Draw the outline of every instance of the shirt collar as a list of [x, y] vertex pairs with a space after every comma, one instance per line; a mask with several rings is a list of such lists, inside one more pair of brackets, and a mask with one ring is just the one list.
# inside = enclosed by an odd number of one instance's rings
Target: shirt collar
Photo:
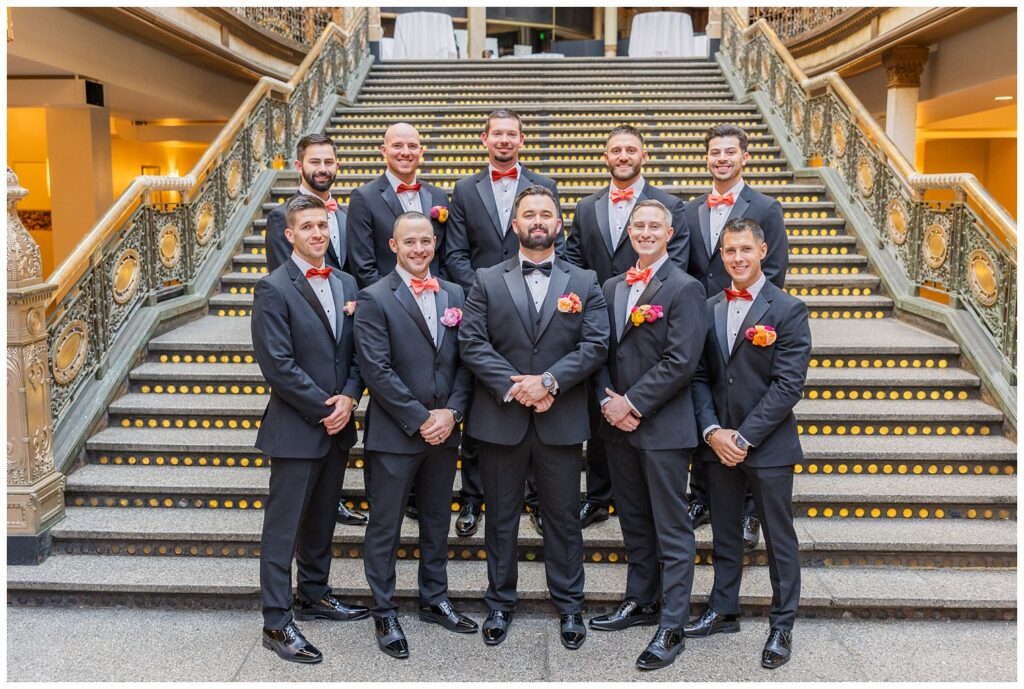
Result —
[[313, 196], [320, 199], [321, 201], [325, 201], [319, 195], [312, 191], [307, 189], [301, 182], [298, 188], [298, 193], [309, 196]]
[[[732, 192], [734, 200], [737, 199], [743, 188], [745, 184], [741, 176], [739, 181], [731, 188], [724, 193], [723, 196]], [[712, 194], [716, 193], [713, 185], [711, 191]]]
[[[407, 288], [410, 284], [410, 282], [416, 277], [404, 269], [399, 265], [396, 264], [395, 270], [402, 279]], [[425, 279], [429, 279], [431, 276], [428, 268], [428, 272]]]
[[[404, 183], [396, 177], [389, 169], [385, 169], [385, 175], [391, 185], [393, 189], [397, 194], [397, 189], [398, 185]], [[414, 184], [418, 181], [417, 178], [414, 178]]]
[[[752, 295], [751, 303], [756, 299], [766, 282], [766, 277], [763, 271], [758, 280], [752, 285], [745, 289]], [[732, 282], [732, 289], [735, 289], [735, 284]]]
[[[660, 259], [650, 266], [652, 269], [652, 275], [656, 275], [660, 270], [661, 268], [669, 258], [668, 254], [663, 255]], [[638, 270], [640, 270], [638, 261], [635, 267]]]
[[[552, 246], [551, 254], [547, 257], [541, 260], [539, 263], [549, 262], [549, 261], [553, 263], [555, 256], [554, 248]], [[521, 266], [524, 261], [532, 261], [527, 257], [520, 251], [518, 254], [518, 259]]]
[[293, 251], [291, 255], [292, 260], [299, 268], [303, 275], [310, 269], [323, 269], [325, 266], [325, 262], [322, 258], [320, 266], [315, 266], [301, 258], [298, 254]]
[[[515, 166], [515, 168], [517, 171], [517, 180], [522, 174], [522, 166], [518, 161]], [[490, 163], [488, 163], [488, 177], [490, 177], [490, 173], [497, 171], [495, 167]]]
[[[642, 175], [633, 184], [625, 189], [632, 188], [634, 193], [633, 201], [636, 201], [642, 193], [645, 186], [645, 180]], [[609, 195], [612, 190], [618, 189], [613, 182], [609, 182]]]

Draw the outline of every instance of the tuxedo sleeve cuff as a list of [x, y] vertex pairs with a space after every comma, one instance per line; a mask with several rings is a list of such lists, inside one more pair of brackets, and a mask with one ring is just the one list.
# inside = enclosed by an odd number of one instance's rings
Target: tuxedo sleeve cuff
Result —
[[713, 430], [721, 428], [721, 426], [716, 424], [712, 424], [705, 428], [702, 432], [702, 438], [704, 438], [707, 444], [707, 438], [708, 434]]
[[509, 387], [509, 389], [504, 396], [502, 400], [503, 402], [507, 403], [511, 401], [512, 399], [512, 389], [515, 385]]
[[739, 433], [737, 431], [737, 437], [742, 439], [747, 443], [748, 447], [753, 448], [755, 447], [755, 445], [751, 443], [743, 436]]
[[600, 406], [603, 408], [607, 403], [611, 401], [612, 397], [604, 397], [600, 402]]
[[629, 399], [627, 395], [624, 395], [624, 398], [634, 413], [639, 417], [643, 416], [639, 411], [633, 404]]

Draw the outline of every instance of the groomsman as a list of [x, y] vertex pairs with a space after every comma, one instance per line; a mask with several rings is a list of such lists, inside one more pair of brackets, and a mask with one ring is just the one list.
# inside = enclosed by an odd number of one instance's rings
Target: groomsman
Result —
[[801, 398], [811, 351], [811, 338], [806, 305], [769, 281], [760, 266], [770, 251], [759, 223], [744, 217], [727, 222], [721, 236], [721, 256], [732, 286], [712, 296], [707, 303], [708, 326], [701, 363], [693, 384], [697, 421], [707, 446], [700, 453], [707, 471], [714, 545], [714, 583], [707, 611], [684, 630], [687, 638], [739, 631], [739, 596], [743, 556], [742, 531], [739, 524], [745, 487], [749, 486], [764, 527], [773, 598], [769, 612], [770, 631], [762, 653], [762, 667], [775, 669], [789, 660], [800, 591], [799, 547], [792, 519], [793, 466], [803, 458], [793, 408]]
[[[474, 282], [476, 270], [493, 266], [516, 256], [520, 242], [512, 226], [514, 198], [530, 185], [540, 185], [549, 189], [556, 199], [557, 215], [561, 217], [557, 188], [553, 180], [530, 170], [518, 161], [519, 152], [525, 141], [520, 116], [511, 109], [501, 108], [489, 113], [481, 139], [488, 155], [488, 167], [473, 175], [459, 180], [454, 187], [447, 230], [444, 262], [450, 278], [468, 291]], [[472, 536], [478, 529], [483, 499], [478, 460], [478, 444], [474, 438], [464, 435], [461, 456], [462, 486], [458, 495], [462, 506], [456, 524], [456, 534], [461, 537]], [[527, 474], [526, 504], [531, 507], [530, 518], [538, 533], [543, 531], [532, 478]], [[556, 239], [556, 255], [561, 257], [564, 238], [560, 232]]]
[[[264, 623], [261, 643], [286, 660], [303, 663], [320, 663], [323, 654], [305, 639], [293, 621], [314, 619], [355, 620], [370, 614], [366, 607], [347, 605], [334, 597], [328, 584], [335, 513], [349, 453], [357, 438], [352, 416], [363, 388], [356, 357], [351, 319], [346, 314], [345, 304], [357, 298], [355, 279], [324, 264], [329, 238], [328, 213], [322, 201], [314, 196], [298, 195], [287, 201], [285, 238], [294, 246], [291, 258], [258, 282], [254, 293], [251, 333], [256, 360], [272, 391], [254, 444], [272, 461], [260, 548], [260, 581]], [[297, 594], [292, 599], [291, 570], [293, 556], [297, 566]]]
[[[445, 222], [441, 216], [447, 215], [447, 193], [439, 187], [417, 179], [417, 171], [424, 151], [417, 130], [408, 123], [399, 122], [387, 127], [381, 149], [387, 167], [384, 173], [376, 179], [352, 191], [350, 196], [346, 229], [349, 251], [349, 268], [361, 288], [373, 284], [392, 271], [397, 263], [389, 245], [395, 220], [405, 212], [417, 211], [432, 219], [437, 249], [431, 267], [433, 275], [441, 275], [440, 256], [445, 240]], [[438, 208], [438, 218], [433, 218], [433, 208]]]
[[[779, 202], [755, 190], [744, 182], [741, 171], [749, 159], [747, 133], [739, 127], [731, 124], [719, 124], [710, 128], [705, 137], [707, 166], [713, 178], [713, 189], [686, 205], [685, 220], [691, 236], [689, 272], [703, 283], [707, 295], [714, 295], [729, 285], [729, 276], [723, 265], [719, 237], [728, 219], [751, 218], [762, 228], [769, 251], [762, 264], [762, 270], [768, 280], [783, 289], [788, 265], [788, 245], [782, 208]], [[698, 461], [693, 468], [690, 481], [690, 513], [694, 528], [710, 521], [707, 487], [702, 464]], [[742, 517], [745, 549], [753, 550], [759, 540], [760, 523], [756, 516], [752, 495], [748, 490]]]
[[555, 197], [549, 189], [535, 184], [517, 195], [513, 208], [513, 226], [521, 244], [516, 256], [496, 266], [479, 270], [466, 302], [465, 315], [459, 335], [462, 359], [476, 376], [467, 431], [480, 440], [480, 469], [488, 512], [485, 528], [485, 546], [489, 585], [484, 598], [491, 610], [482, 627], [485, 644], [494, 645], [504, 641], [517, 601], [517, 536], [523, 501], [521, 489], [528, 468], [533, 466], [541, 509], [545, 517], [544, 560], [550, 596], [560, 615], [561, 642], [568, 649], [580, 648], [587, 634], [582, 618], [584, 573], [582, 535], [578, 514], [582, 444], [590, 435], [585, 382], [606, 359], [609, 322], [605, 301], [592, 271], [586, 271], [555, 257], [554, 243], [562, 228]]
[[[689, 255], [689, 241], [683, 217], [684, 205], [682, 201], [647, 183], [642, 174], [642, 167], [648, 158], [642, 134], [632, 125], [620, 125], [609, 133], [603, 158], [612, 177], [608, 186], [578, 202], [571, 230], [566, 239], [565, 260], [597, 273], [599, 283], [603, 284], [637, 264], [637, 256], [626, 230], [631, 213], [636, 204], [648, 200], [657, 200], [670, 210], [672, 231], [668, 243], [668, 256], [673, 263], [685, 271]], [[612, 497], [612, 484], [603, 440], [596, 433], [587, 444], [586, 498], [579, 511], [583, 528], [608, 518], [608, 507]], [[594, 429], [601, 424], [601, 416], [596, 395], [591, 395], [591, 424]]]
[[475, 633], [477, 624], [454, 609], [447, 595], [447, 536], [450, 525], [451, 501], [460, 433], [458, 427], [468, 403], [472, 376], [459, 362], [457, 334], [464, 300], [462, 287], [433, 277], [429, 269], [434, 256], [435, 236], [429, 218], [417, 212], [407, 212], [397, 218], [390, 245], [398, 260], [394, 271], [359, 293], [355, 314], [355, 335], [362, 375], [371, 394], [366, 419], [364, 446], [368, 462], [375, 465], [370, 477], [374, 502], [365, 539], [364, 569], [372, 594], [378, 644], [385, 654], [401, 659], [409, 656], [408, 644], [397, 618], [398, 605], [394, 602], [396, 553], [400, 540], [402, 519], [410, 489], [415, 486], [419, 509], [419, 569], [420, 619], [459, 633]]
[[657, 633], [635, 663], [642, 670], [668, 667], [684, 648], [683, 628], [688, 623], [695, 550], [686, 497], [688, 467], [698, 440], [690, 383], [701, 356], [705, 331], [705, 297], [701, 284], [678, 267], [667, 254], [673, 231], [670, 210], [657, 199], [637, 202], [626, 229], [638, 262], [624, 273], [606, 282], [603, 288], [614, 333], [610, 340], [608, 363], [593, 378], [604, 418], [599, 430], [606, 444], [628, 563], [625, 599], [614, 613], [593, 618], [589, 626], [599, 630], [618, 630], [637, 625], [658, 624]]
[[[334, 270], [341, 271], [345, 268], [347, 256], [345, 231], [347, 216], [345, 210], [340, 208], [330, 193], [339, 165], [334, 144], [330, 138], [320, 133], [312, 133], [301, 138], [296, 147], [296, 159], [292, 162], [300, 174], [299, 195], [315, 196], [325, 203], [328, 213], [329, 240], [324, 258], [326, 264]], [[287, 200], [271, 211], [267, 218], [265, 241], [268, 272], [272, 272], [289, 259], [292, 253], [292, 245], [285, 236]], [[343, 498], [338, 501], [336, 517], [338, 523], [363, 527], [367, 522], [366, 515], [348, 508]]]

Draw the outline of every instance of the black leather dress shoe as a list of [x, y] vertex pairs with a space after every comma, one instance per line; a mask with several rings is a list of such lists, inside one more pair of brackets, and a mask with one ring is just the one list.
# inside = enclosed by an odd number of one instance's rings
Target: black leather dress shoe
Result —
[[539, 535], [543, 536], [543, 524], [541, 515], [538, 509], [531, 508], [529, 515], [530, 522], [534, 529]]
[[323, 657], [320, 651], [306, 640], [293, 622], [289, 622], [282, 630], [272, 630], [264, 628], [262, 632], [262, 645], [266, 648], [273, 650], [282, 659], [292, 662], [309, 664], [322, 662]]
[[397, 617], [390, 616], [375, 620], [375, 628], [378, 645], [385, 654], [398, 659], [404, 659], [409, 657], [408, 643]]
[[589, 502], [584, 502], [581, 508], [580, 513], [581, 528], [585, 528], [593, 523], [601, 521], [606, 521], [609, 517], [609, 511], [607, 507], [603, 507]]
[[656, 625], [659, 619], [660, 606], [656, 603], [642, 606], [635, 601], [627, 600], [621, 603], [615, 612], [592, 618], [589, 622], [589, 626], [593, 629], [603, 631], [616, 631], [635, 626]]
[[693, 530], [704, 524], [710, 523], [710, 511], [707, 505], [697, 502], [692, 502], [689, 506], [689, 514]]
[[484, 622], [482, 626], [482, 635], [487, 645], [496, 645], [501, 643], [506, 637], [513, 613], [511, 611], [491, 610]]
[[635, 663], [640, 670], [650, 670], [668, 667], [685, 648], [683, 628], [670, 628], [660, 627], [647, 647], [640, 655]]
[[369, 610], [366, 606], [350, 605], [343, 603], [332, 595], [328, 594], [321, 599], [315, 602], [304, 601], [296, 595], [293, 602], [293, 614], [296, 619], [302, 621], [317, 619], [325, 619], [339, 621], [350, 621], [362, 619], [369, 615]]
[[718, 633], [735, 633], [740, 631], [739, 614], [724, 615], [718, 614], [709, 608], [702, 616], [684, 628], [685, 636], [689, 638], [702, 638]]
[[560, 622], [560, 637], [562, 645], [569, 650], [575, 650], [581, 647], [586, 638], [586, 630], [581, 613], [578, 612], [569, 614], [560, 614], [559, 618]]
[[758, 519], [751, 516], [743, 517], [742, 523], [743, 529], [743, 538], [744, 552], [746, 553], [755, 549], [759, 542], [760, 538], [760, 523]]
[[361, 513], [350, 509], [345, 505], [344, 501], [339, 501], [336, 517], [336, 522], [342, 524], [358, 526], [365, 526], [368, 521], [368, 517]]
[[439, 624], [449, 630], [458, 633], [475, 633], [479, 626], [471, 619], [455, 610], [449, 600], [445, 599], [438, 603], [420, 607], [419, 620]]
[[414, 501], [411, 499], [407, 504], [405, 512], [406, 516], [411, 520], [418, 521], [419, 515], [418, 508]]
[[761, 663], [763, 668], [770, 669], [775, 669], [788, 662], [791, 656], [792, 635], [791, 631], [773, 627], [770, 629], [768, 639], [763, 649]]
[[469, 537], [475, 534], [478, 529], [482, 514], [481, 506], [467, 503], [461, 507], [456, 523], [455, 529], [457, 537]]

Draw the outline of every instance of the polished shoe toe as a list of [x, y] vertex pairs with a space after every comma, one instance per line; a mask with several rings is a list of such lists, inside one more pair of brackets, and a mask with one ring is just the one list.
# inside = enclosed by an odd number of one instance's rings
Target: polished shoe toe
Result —
[[792, 635], [791, 631], [774, 628], [769, 629], [769, 635], [763, 650], [761, 661], [762, 667], [769, 669], [775, 669], [785, 664], [791, 658]]
[[344, 501], [340, 501], [336, 513], [336, 522], [341, 524], [357, 526], [365, 526], [368, 522], [368, 517], [360, 512], [350, 509], [345, 505]]
[[685, 647], [683, 628], [670, 628], [660, 627], [646, 649], [641, 653], [636, 662], [638, 669], [649, 670], [664, 668], [672, 664]]
[[362, 619], [369, 615], [369, 609], [364, 606], [346, 604], [329, 593], [319, 600], [314, 602], [306, 601], [296, 596], [293, 601], [293, 613], [296, 620], [303, 621], [317, 619], [325, 619], [339, 621], [352, 621]]
[[586, 628], [583, 622], [582, 614], [578, 612], [577, 613], [565, 614], [560, 614], [560, 636], [562, 645], [566, 648], [571, 650], [575, 650], [581, 647], [586, 638]]
[[758, 519], [754, 517], [748, 516], [742, 519], [744, 552], [750, 552], [756, 548], [760, 540], [760, 523]]
[[482, 515], [482, 511], [480, 505], [466, 504], [463, 505], [457, 518], [455, 527], [457, 536], [463, 538], [472, 536], [477, 532]]
[[375, 628], [377, 641], [380, 648], [385, 654], [398, 659], [404, 659], [409, 657], [408, 643], [403, 631], [396, 617], [389, 616], [375, 620]]
[[635, 601], [627, 600], [621, 603], [614, 613], [591, 618], [588, 625], [593, 629], [601, 631], [616, 631], [635, 626], [654, 625], [658, 623], [660, 607], [657, 603], [642, 606]]
[[511, 611], [491, 610], [484, 622], [482, 626], [482, 635], [487, 645], [496, 645], [501, 643], [506, 637], [513, 613]]
[[262, 646], [274, 651], [282, 659], [292, 662], [308, 664], [319, 663], [323, 658], [322, 653], [314, 646], [306, 640], [294, 623], [290, 622], [281, 630], [273, 630], [264, 628], [262, 634]]
[[410, 520], [418, 521], [419, 515], [418, 508], [416, 504], [410, 500], [406, 507], [405, 514]]
[[718, 633], [735, 633], [740, 631], [739, 614], [724, 615], [719, 614], [709, 608], [702, 616], [685, 626], [684, 631], [685, 636], [689, 638], [703, 638]]
[[476, 622], [454, 609], [450, 602], [446, 599], [436, 603], [420, 607], [419, 620], [439, 624], [449, 630], [458, 633], [475, 633], [479, 627]]
[[692, 502], [689, 507], [689, 516], [691, 520], [692, 528], [695, 529], [704, 524], [710, 523], [710, 511], [707, 505], [697, 502]]
[[589, 502], [584, 502], [581, 508], [580, 513], [581, 528], [585, 528], [596, 522], [605, 521], [609, 518], [609, 509]]

